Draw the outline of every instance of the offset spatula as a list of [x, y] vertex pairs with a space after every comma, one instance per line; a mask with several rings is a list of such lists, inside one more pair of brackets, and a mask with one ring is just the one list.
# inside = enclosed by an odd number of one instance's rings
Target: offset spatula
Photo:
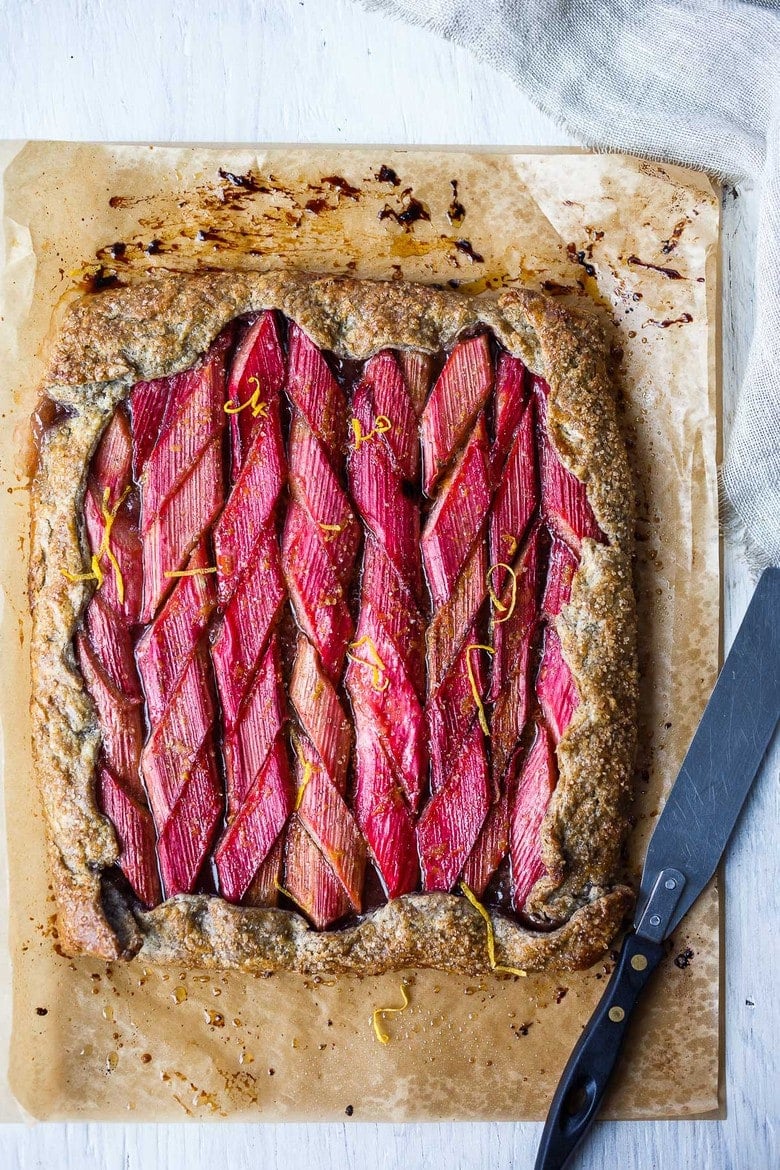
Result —
[[644, 867], [633, 928], [625, 939], [617, 965], [596, 1010], [573, 1051], [552, 1100], [534, 1170], [562, 1170], [596, 1116], [624, 1040], [632, 1010], [664, 953], [663, 942], [673, 931], [714, 874], [780, 716], [780, 567], [764, 571], [650, 842]]

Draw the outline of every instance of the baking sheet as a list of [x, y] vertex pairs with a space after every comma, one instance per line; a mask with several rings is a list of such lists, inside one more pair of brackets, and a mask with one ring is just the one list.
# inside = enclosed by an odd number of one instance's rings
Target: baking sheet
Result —
[[[400, 1003], [400, 975], [330, 980], [204, 973], [68, 959], [59, 952], [53, 901], [46, 877], [42, 818], [29, 756], [28, 622], [24, 592], [28, 505], [23, 466], [26, 421], [35, 403], [52, 309], [96, 281], [125, 280], [149, 268], [281, 267], [455, 284], [472, 292], [524, 282], [596, 313], [612, 337], [621, 410], [638, 487], [637, 559], [642, 693], [635, 829], [630, 844], [629, 872], [637, 879], [646, 842], [715, 680], [719, 645], [719, 556], [716, 485], [717, 193], [705, 175], [627, 158], [571, 152], [412, 150], [366, 148], [105, 146], [30, 142], [5, 148], [5, 266], [2, 289], [0, 474], [3, 689], [0, 698], [10, 890], [7, 941], [0, 932], [0, 1007], [10, 1023], [9, 982], [13, 965], [12, 1031], [0, 1089], [0, 1115], [60, 1119], [163, 1119], [384, 1120], [541, 1118], [572, 1045], [602, 992], [613, 957], [576, 976], [471, 979], [434, 972], [407, 972], [410, 1007], [386, 1020], [391, 1042], [378, 1045], [370, 1024], [373, 1008]], [[609, 1118], [700, 1116], [718, 1110], [719, 902], [712, 886], [684, 921], [644, 1002], [603, 1114]]]

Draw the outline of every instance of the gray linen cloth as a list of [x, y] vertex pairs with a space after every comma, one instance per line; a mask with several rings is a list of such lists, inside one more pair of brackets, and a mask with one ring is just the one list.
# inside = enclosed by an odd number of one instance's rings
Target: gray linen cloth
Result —
[[666, 0], [357, 0], [367, 9], [403, 18], [461, 44], [510, 77], [547, 114], [585, 144], [704, 169], [733, 184], [755, 186], [761, 195], [755, 266], [756, 313], [749, 356], [722, 472], [727, 499], [746, 529], [754, 561], [780, 564], [780, 0]]

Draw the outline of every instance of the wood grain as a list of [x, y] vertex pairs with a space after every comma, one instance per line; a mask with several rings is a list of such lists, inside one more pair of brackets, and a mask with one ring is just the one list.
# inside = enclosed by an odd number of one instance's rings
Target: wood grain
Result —
[[[236, 0], [220, 7], [204, 0], [110, 3], [106, 0], [6, 0], [0, 6], [0, 75], [4, 76], [0, 137], [154, 141], [306, 141], [556, 145], [572, 141], [537, 111], [503, 78], [462, 51], [433, 37], [365, 14], [348, 0]], [[780, 873], [775, 827], [780, 820], [780, 745], [775, 744], [733, 840], [726, 866], [726, 1095], [729, 1117], [723, 1122], [620, 1123], [598, 1125], [578, 1164], [584, 1170], [615, 1166], [631, 1170], [772, 1170], [780, 1164], [780, 1121], [777, 1090], [780, 1025], [775, 971]], [[421, 1169], [436, 1162], [449, 1167], [531, 1167], [540, 1127], [530, 1124], [375, 1126], [345, 1119], [344, 1126], [191, 1126], [9, 1125], [0, 1129], [0, 1165], [10, 1170], [68, 1167], [107, 1170], [186, 1166], [193, 1170], [230, 1162], [231, 1168], [366, 1167]], [[753, 319], [752, 256], [757, 202], [748, 191], [735, 199], [727, 192], [724, 209], [724, 416], [726, 437]], [[724, 554], [724, 638], [728, 646], [755, 583], [737, 540], [729, 537]]]

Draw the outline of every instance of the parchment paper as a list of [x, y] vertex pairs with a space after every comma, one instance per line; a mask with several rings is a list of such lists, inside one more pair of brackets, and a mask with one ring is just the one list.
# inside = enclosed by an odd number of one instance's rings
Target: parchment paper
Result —
[[[706, 176], [632, 159], [556, 151], [551, 153], [319, 148], [184, 148], [37, 143], [6, 150], [5, 195], [6, 264], [3, 291], [2, 429], [2, 720], [10, 893], [8, 945], [13, 966], [13, 1032], [10, 1047], [10, 1086], [23, 1109], [38, 1118], [152, 1119], [219, 1118], [400, 1120], [542, 1118], [565, 1060], [604, 987], [613, 959], [579, 976], [468, 979], [431, 972], [408, 972], [410, 1008], [386, 1020], [391, 1043], [378, 1045], [369, 1023], [373, 1008], [400, 1002], [399, 976], [331, 981], [205, 974], [67, 959], [58, 950], [55, 911], [47, 881], [41, 812], [29, 756], [28, 620], [24, 593], [28, 503], [20, 461], [52, 310], [86, 276], [127, 276], [153, 267], [280, 266], [458, 284], [471, 291], [525, 282], [592, 309], [612, 330], [622, 413], [638, 483], [637, 571], [643, 684], [635, 830], [630, 845], [630, 874], [638, 879], [645, 843], [715, 680], [719, 646], [719, 555], [716, 492], [717, 195]], [[685, 920], [636, 1022], [605, 1116], [622, 1118], [685, 1117], [718, 1109], [719, 904], [712, 887]], [[385, 208], [403, 218], [414, 197], [429, 217], [399, 224]], [[2, 944], [0, 978], [8, 979], [8, 947]]]

